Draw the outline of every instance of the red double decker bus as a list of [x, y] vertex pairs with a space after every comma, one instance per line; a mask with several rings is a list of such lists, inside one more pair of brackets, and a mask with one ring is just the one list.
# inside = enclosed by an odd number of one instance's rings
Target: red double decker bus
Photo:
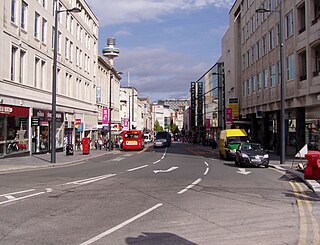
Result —
[[139, 130], [128, 130], [122, 132], [123, 145], [122, 146], [123, 150], [142, 150], [144, 147], [144, 141], [142, 132]]

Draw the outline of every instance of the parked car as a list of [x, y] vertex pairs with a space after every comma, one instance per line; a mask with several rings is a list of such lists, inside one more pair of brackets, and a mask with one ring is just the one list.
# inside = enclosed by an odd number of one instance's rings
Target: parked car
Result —
[[264, 167], [268, 168], [269, 164], [269, 154], [263, 148], [261, 144], [257, 143], [252, 143], [244, 142], [239, 145], [239, 146], [236, 151], [235, 160], [235, 164], [241, 166], [246, 164], [250, 165], [257, 166], [263, 165]]

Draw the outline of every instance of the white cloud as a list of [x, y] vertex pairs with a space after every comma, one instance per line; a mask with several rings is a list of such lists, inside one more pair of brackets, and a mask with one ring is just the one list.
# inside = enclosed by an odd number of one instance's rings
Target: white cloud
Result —
[[138, 47], [138, 48], [128, 50], [124, 49], [121, 52], [121, 56], [115, 61], [115, 65], [118, 70], [125, 73], [122, 77], [122, 85], [127, 87], [127, 77], [126, 73], [130, 71], [130, 86], [137, 88], [140, 96], [148, 96], [153, 100], [164, 98], [168, 98], [187, 97], [190, 86], [190, 82], [197, 80], [209, 67], [203, 63], [195, 63], [191, 57], [178, 53], [170, 52], [164, 48], [154, 48], [156, 49]]
[[133, 34], [129, 31], [125, 30], [120, 30], [116, 32], [115, 35], [117, 37], [126, 36], [130, 36]]
[[230, 8], [235, 0], [161, 0], [163, 1], [155, 0], [116, 0], [118, 1], [110, 0], [87, 0], [88, 3], [98, 17], [100, 25], [102, 26], [114, 24], [128, 23], [144, 21], [149, 20], [156, 20], [160, 21], [163, 15], [171, 13], [175, 11], [190, 11], [202, 8], [208, 5], [213, 5], [219, 8]]

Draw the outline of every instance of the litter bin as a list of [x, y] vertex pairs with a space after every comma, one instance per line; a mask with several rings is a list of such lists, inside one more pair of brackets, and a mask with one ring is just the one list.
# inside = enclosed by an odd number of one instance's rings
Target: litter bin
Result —
[[83, 150], [83, 154], [90, 154], [90, 138], [83, 138], [82, 147]]
[[72, 144], [67, 144], [66, 149], [66, 155], [73, 155], [74, 153], [74, 148]]

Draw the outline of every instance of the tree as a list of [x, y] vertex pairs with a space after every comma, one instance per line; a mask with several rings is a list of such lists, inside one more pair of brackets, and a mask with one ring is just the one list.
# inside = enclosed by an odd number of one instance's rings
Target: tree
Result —
[[157, 132], [162, 132], [165, 130], [163, 128], [159, 123], [157, 119], [154, 125], [154, 131]]
[[170, 129], [173, 134], [179, 133], [180, 132], [177, 125], [173, 123]]

